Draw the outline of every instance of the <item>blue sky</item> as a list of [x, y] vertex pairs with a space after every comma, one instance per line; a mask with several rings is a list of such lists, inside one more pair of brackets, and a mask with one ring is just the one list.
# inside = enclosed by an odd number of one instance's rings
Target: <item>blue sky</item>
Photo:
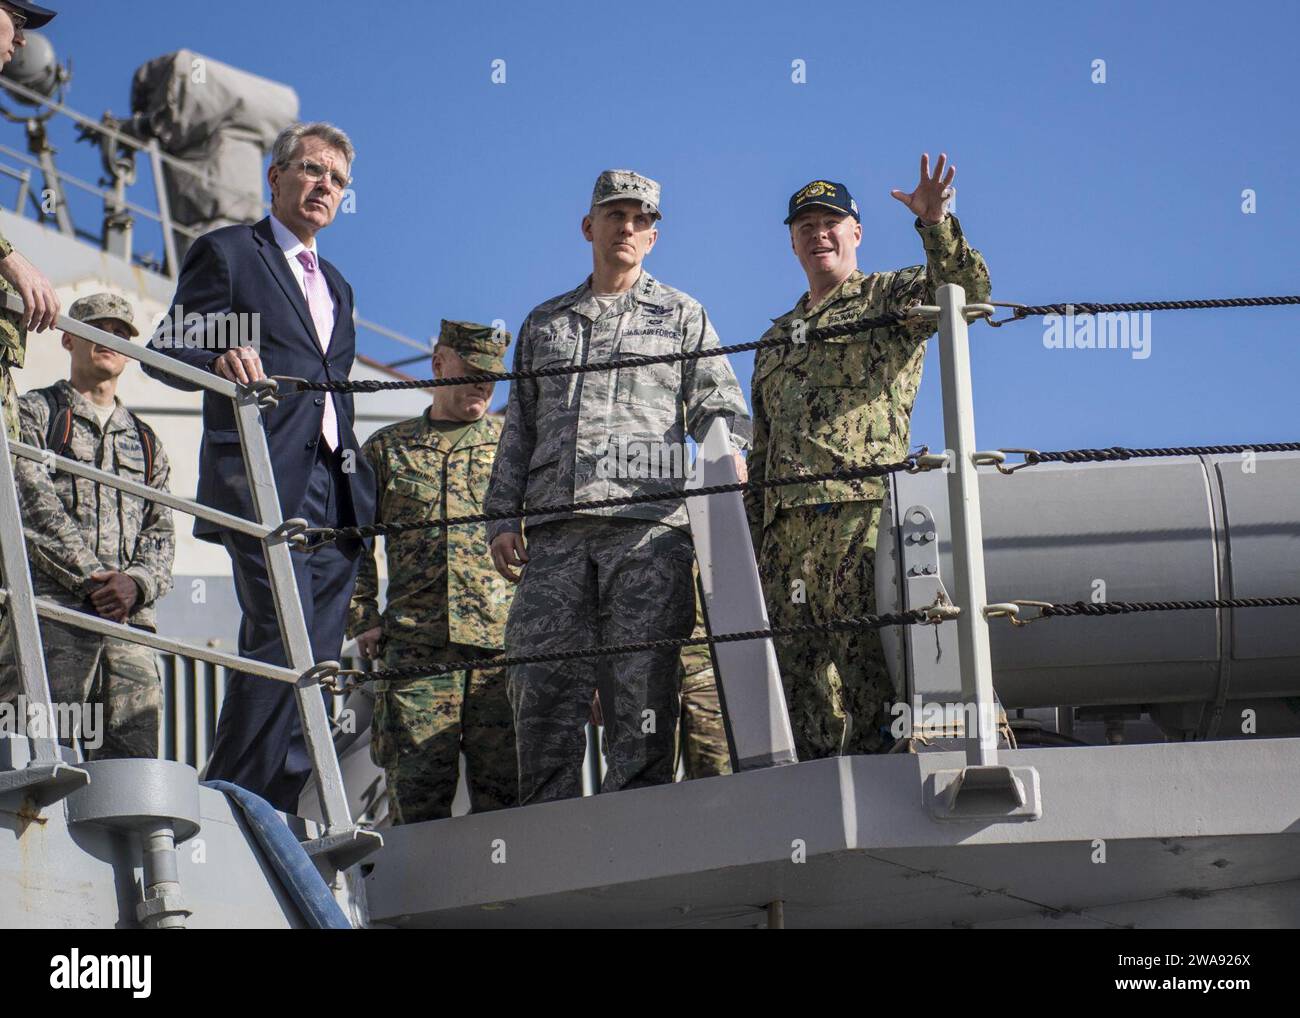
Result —
[[[986, 255], [997, 299], [1033, 303], [1300, 293], [1294, 180], [1299, 154], [1295, 52], [1300, 6], [1293, 3], [1031, 4], [724, 3], [372, 4], [65, 0], [47, 33], [76, 71], [68, 103], [85, 113], [127, 112], [132, 70], [150, 58], [184, 47], [295, 87], [306, 119], [332, 119], [355, 139], [357, 208], [321, 235], [322, 250], [354, 284], [360, 314], [409, 335], [429, 337], [441, 317], [520, 323], [532, 305], [582, 282], [591, 256], [578, 228], [596, 173], [628, 165], [663, 182], [665, 219], [649, 271], [703, 301], [725, 344], [754, 339], [806, 289], [782, 222], [789, 193], [816, 176], [846, 181], [863, 210], [862, 269], [894, 269], [924, 258], [909, 215], [888, 190], [915, 186], [919, 152], [948, 152], [957, 169], [958, 213], [969, 240]], [[1161, 313], [1151, 318], [1150, 357], [1135, 360], [1130, 351], [1045, 349], [1041, 321], [972, 330], [978, 437], [981, 447], [1142, 445], [1299, 440], [1300, 308]], [[913, 442], [942, 446], [937, 345], [932, 342], [913, 426]], [[406, 348], [376, 341], [366, 352], [386, 360], [404, 356]], [[85, 161], [89, 152], [63, 138], [61, 162]], [[751, 356], [733, 359], [747, 393]], [[806, 61], [806, 84], [792, 83], [792, 60]], [[1254, 189], [1258, 211], [1242, 213], [1242, 190]], [[491, 83], [492, 61], [505, 60], [506, 83]], [[1093, 83], [1093, 60], [1105, 60], [1106, 83]]]

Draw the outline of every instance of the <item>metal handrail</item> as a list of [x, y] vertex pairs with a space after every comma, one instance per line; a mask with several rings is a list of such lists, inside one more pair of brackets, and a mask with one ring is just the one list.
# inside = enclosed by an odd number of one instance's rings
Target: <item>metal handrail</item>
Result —
[[[11, 454], [46, 460], [46, 453], [23, 443], [12, 443], [0, 428], [0, 561], [3, 565], [7, 614], [14, 633], [18, 668], [28, 701], [50, 707], [51, 699], [38, 620], [42, 616], [105, 635], [232, 667], [260, 677], [293, 683], [305, 740], [328, 832], [308, 850], [331, 858], [345, 846], [352, 854], [359, 831], [353, 822], [323, 700], [318, 691], [319, 679], [337, 669], [333, 662], [315, 662], [287, 541], [269, 539], [296, 526], [282, 519], [266, 435], [260, 417], [260, 407], [274, 395], [274, 382], [239, 387], [227, 380], [60, 314], [56, 327], [233, 400], [252, 504], [261, 522], [242, 521], [262, 530], [267, 574], [283, 639], [288, 668], [252, 661], [114, 623], [34, 597]], [[28, 736], [33, 745], [33, 764], [28, 775], [8, 777], [40, 787], [46, 803], [55, 800], [86, 780], [85, 772], [77, 772], [70, 781], [67, 766], [60, 761], [55, 732]], [[188, 499], [136, 486], [135, 494], [205, 517], [212, 511]], [[23, 305], [18, 295], [4, 293], [3, 307], [21, 313]], [[104, 481], [123, 490], [130, 490], [120, 477]], [[345, 853], [338, 865], [351, 865], [355, 855]], [[383, 839], [366, 836], [367, 845], [376, 848]]]
[[[74, 609], [42, 597], [35, 597], [34, 602], [39, 616], [116, 639], [149, 647], [167, 653], [194, 658], [277, 681], [295, 684], [303, 677], [289, 669], [238, 655], [229, 654], [168, 637], [122, 623], [118, 623]], [[7, 603], [12, 594], [9, 590], [0, 587], [0, 605]]]
[[[150, 142], [113, 129], [74, 110], [69, 107], [11, 79], [0, 76], [0, 85], [31, 101], [51, 108], [88, 128], [108, 136], [121, 143], [142, 151], [149, 151]], [[171, 155], [158, 151], [157, 156], [164, 162], [176, 169], [194, 176], [207, 176], [205, 172]], [[261, 191], [256, 194], [216, 180], [214, 186], [240, 197], [255, 198], [264, 206]]]
[[[247, 390], [242, 390], [233, 382], [207, 371], [198, 369], [143, 345], [121, 338], [60, 313], [57, 317], [55, 328], [109, 349], [222, 396], [233, 399], [250, 398]], [[15, 294], [0, 290], [4, 308], [10, 311], [22, 313], [24, 308], [21, 298]], [[173, 336], [174, 341], [181, 342], [181, 336]]]
[[410, 338], [393, 330], [363, 318], [355, 317], [354, 324], [358, 327], [363, 327], [380, 335], [406, 345], [423, 353], [431, 356], [434, 348], [433, 344], [426, 344]]
[[22, 458], [57, 467], [61, 470], [189, 514], [259, 539], [265, 539], [274, 533], [272, 529], [235, 515], [223, 512], [197, 502], [85, 464], [20, 441], [9, 440], [10, 453]]
[[[68, 172], [55, 168], [55, 175], [61, 180], [72, 184], [83, 190], [143, 216], [166, 228], [167, 222], [162, 215], [117, 195], [111, 191], [89, 183]], [[28, 155], [4, 145], [0, 145], [0, 153], [18, 160], [38, 170], [44, 169], [39, 162]], [[172, 221], [170, 227], [196, 240], [202, 233], [189, 227]], [[7, 167], [0, 166], [0, 171], [18, 177], [18, 173]]]

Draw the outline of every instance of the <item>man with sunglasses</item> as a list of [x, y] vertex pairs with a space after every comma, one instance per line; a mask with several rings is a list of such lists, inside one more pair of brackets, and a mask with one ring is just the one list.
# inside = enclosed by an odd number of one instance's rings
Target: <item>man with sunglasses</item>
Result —
[[[333, 221], [349, 182], [354, 149], [345, 133], [326, 123], [292, 124], [275, 141], [267, 177], [272, 195], [271, 215], [255, 224], [221, 228], [198, 238], [187, 253], [171, 310], [150, 339], [151, 348], [245, 386], [277, 373], [315, 381], [347, 380], [355, 354], [352, 289], [336, 268], [318, 256], [317, 234]], [[350, 394], [289, 395], [263, 414], [281, 512], [286, 519], [300, 517], [313, 526], [339, 527], [373, 522], [375, 481], [353, 433], [353, 400]], [[229, 780], [261, 795], [278, 808], [293, 812], [310, 770], [293, 686], [235, 672], [227, 685], [208, 777]], [[337, 542], [292, 559], [315, 661], [338, 659], [361, 550], [358, 542]], [[243, 614], [238, 645], [240, 655], [284, 666], [287, 662], [260, 541], [196, 519], [195, 536], [224, 545], [233, 562], [236, 594]], [[206, 392], [197, 498], [200, 502], [245, 518], [255, 518], [232, 400]], [[146, 366], [147, 373], [177, 388], [194, 389], [188, 383]]]
[[[24, 310], [20, 313], [0, 309], [0, 395], [3, 405], [5, 427], [11, 440], [19, 438], [19, 424], [17, 394], [10, 370], [24, 366], [27, 330], [40, 331], [53, 328], [60, 309], [60, 302], [49, 280], [0, 235], [0, 291], [21, 296]], [[42, 27], [57, 15], [54, 11], [29, 3], [6, 0], [0, 4], [0, 67], [12, 60], [17, 49], [26, 44], [24, 29]]]

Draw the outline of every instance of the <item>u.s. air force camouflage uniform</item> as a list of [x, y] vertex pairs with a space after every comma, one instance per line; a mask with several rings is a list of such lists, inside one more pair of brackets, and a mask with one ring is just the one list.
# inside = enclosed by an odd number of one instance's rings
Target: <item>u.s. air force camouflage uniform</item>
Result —
[[[749, 422], [741, 389], [725, 356], [596, 372], [521, 379], [512, 385], [503, 434], [485, 506], [486, 512], [513, 511], [528, 506], [612, 498], [683, 486], [683, 478], [631, 478], [598, 466], [615, 436], [663, 446], [682, 445], [688, 432], [700, 440], [715, 417], [725, 418], [741, 446], [748, 445]], [[694, 551], [683, 501], [676, 500], [527, 519], [528, 560], [506, 625], [507, 654], [522, 654], [686, 636], [692, 627]], [[521, 805], [581, 795], [586, 723], [595, 689], [599, 688], [609, 746], [604, 791], [670, 782], [679, 709], [680, 651], [673, 648], [650, 652], [511, 668], [509, 683], [518, 739]], [[515, 371], [716, 347], [720, 341], [699, 302], [642, 272], [633, 286], [602, 311], [588, 282], [533, 309], [520, 331], [514, 363]], [[629, 196], [614, 189], [620, 178], [609, 171], [598, 182], [592, 205]], [[641, 189], [636, 195], [658, 213], [658, 184], [630, 174]], [[489, 540], [522, 529], [514, 519], [488, 525]]]
[[[708, 645], [685, 646], [681, 652], [682, 678], [681, 698], [682, 712], [679, 751], [687, 780], [731, 773], [730, 754], [711, 653]], [[692, 637], [706, 636], [702, 603], [697, 596], [696, 623]]]
[[[449, 817], [457, 786], [460, 753], [464, 751], [471, 810], [479, 813], [516, 804], [517, 766], [512, 716], [502, 669], [457, 672], [414, 680], [376, 681], [371, 758], [385, 769], [390, 815], [396, 824]], [[455, 663], [498, 655], [513, 589], [496, 571], [486, 550], [483, 524], [411, 531], [386, 537], [387, 605], [380, 614], [375, 558], [364, 555], [351, 606], [348, 632], [353, 635], [381, 625], [383, 666], [389, 668], [424, 662]], [[500, 419], [487, 415], [475, 422], [452, 445], [425, 413], [376, 431], [362, 449], [377, 474], [377, 523], [419, 522], [480, 513], [501, 430]], [[440, 340], [471, 362], [487, 355], [492, 363], [474, 364], [484, 370], [505, 370], [500, 357], [510, 339], [494, 340], [489, 326], [444, 322]]]
[[[156, 624], [154, 604], [171, 589], [175, 541], [171, 509], [63, 471], [49, 472], [43, 464], [17, 458], [15, 466], [35, 595], [98, 617], [88, 595], [100, 585], [89, 576], [100, 570], [119, 570], [134, 579], [140, 595], [128, 624], [153, 631]], [[88, 754], [91, 758], [157, 757], [162, 688], [154, 650], [142, 645], [111, 639], [48, 620], [40, 621], [51, 697], [55, 704], [103, 704], [103, 743]], [[65, 456], [167, 492], [170, 466], [160, 443], [154, 448], [151, 475], [145, 478], [146, 454], [132, 416], [119, 401], [103, 430], [90, 402], [64, 380], [48, 388], [61, 390], [71, 409], [71, 438]], [[51, 406], [40, 389], [20, 397], [21, 437], [24, 442], [45, 449]], [[15, 697], [21, 689], [9, 625], [0, 640], [0, 700]]]
[[[9, 438], [14, 441], [20, 437], [20, 426], [18, 410], [18, 396], [11, 371], [24, 365], [26, 344], [26, 330], [20, 323], [19, 313], [0, 308], [0, 396], [3, 400], [4, 425]], [[0, 259], [8, 257], [15, 248], [0, 234]], [[0, 278], [0, 291], [10, 294], [18, 293], [7, 280]]]
[[[921, 377], [926, 340], [936, 327], [933, 321], [917, 319], [848, 336], [777, 345], [758, 352], [751, 381], [755, 439], [749, 459], [750, 478], [809, 473], [901, 460], [908, 452], [911, 412]], [[872, 478], [770, 488], [746, 497], [770, 620], [775, 627], [874, 613], [874, 551], [886, 481]], [[775, 641], [799, 757], [806, 760], [846, 752], [877, 752], [889, 746], [887, 705], [895, 698], [876, 630], [817, 633]], [[936, 301], [936, 288], [946, 282], [963, 286], [969, 303], [986, 301], [991, 290], [984, 258], [967, 244], [956, 217], [949, 215], [934, 226], [915, 224], [925, 249], [928, 264], [868, 276], [857, 270], [813, 308], [805, 307], [807, 294], [763, 336], [790, 336], [797, 320], [810, 330]]]

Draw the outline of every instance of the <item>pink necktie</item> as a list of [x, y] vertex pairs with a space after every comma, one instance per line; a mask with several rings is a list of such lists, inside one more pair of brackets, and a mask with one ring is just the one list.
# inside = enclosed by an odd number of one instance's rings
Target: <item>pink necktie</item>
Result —
[[[306, 301], [323, 351], [328, 351], [335, 320], [332, 299], [326, 282], [318, 267], [314, 252], [303, 249], [296, 257], [303, 266]], [[322, 424], [322, 435], [331, 451], [337, 449], [339, 443], [337, 418], [331, 393], [326, 394]]]

